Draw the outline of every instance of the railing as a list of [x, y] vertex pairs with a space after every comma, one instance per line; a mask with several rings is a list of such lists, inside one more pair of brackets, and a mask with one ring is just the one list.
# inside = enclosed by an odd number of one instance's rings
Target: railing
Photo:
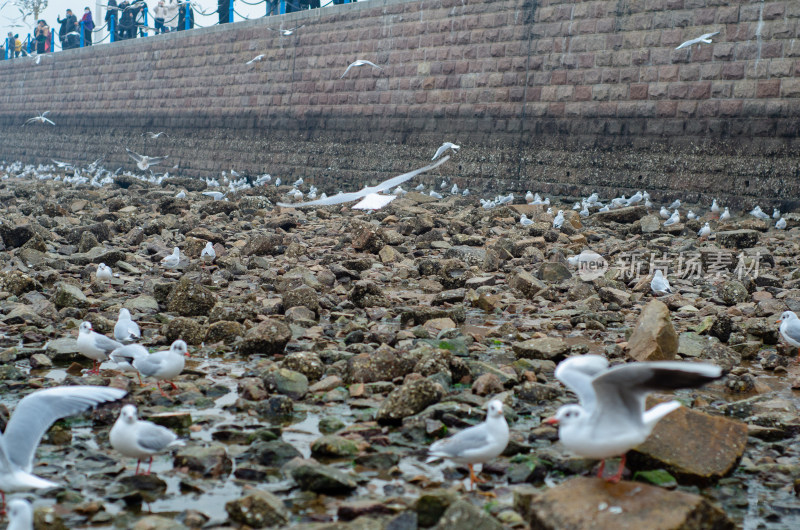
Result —
[[[190, 0], [186, 0], [178, 2], [179, 8], [178, 14], [163, 22], [163, 28], [152, 28], [148, 26], [148, 9], [145, 5], [141, 11], [141, 23], [137, 22], [138, 12], [134, 14], [133, 35], [126, 38], [137, 38], [137, 33], [142, 37], [149, 36], [148, 30], [154, 29], [155, 34], [166, 33], [165, 29], [169, 27], [175, 27], [177, 31], [189, 30], [195, 27], [200, 28], [206, 27], [195, 22], [196, 12], [204, 16], [219, 14], [219, 9], [208, 12], [196, 9]], [[108, 34], [95, 42], [87, 42], [86, 36], [85, 23], [81, 20], [78, 25], [79, 39], [79, 47], [84, 47], [102, 42], [108, 38], [111, 43], [118, 41], [120, 28], [118, 20], [118, 13], [114, 13], [103, 26], [94, 28], [90, 31], [98, 32], [108, 28]], [[264, 16], [301, 11], [300, 0], [259, 0], [255, 2], [248, 2], [244, 0], [237, 0], [247, 5], [254, 6], [265, 2], [266, 12]], [[234, 0], [228, 0], [227, 17], [220, 16], [218, 24], [233, 23], [235, 14], [246, 20], [250, 18], [234, 10]], [[56, 31], [51, 27], [50, 36], [50, 52], [55, 52], [57, 47], [62, 49], [68, 36], [55, 38]], [[16, 42], [6, 37], [5, 42], [4, 59], [13, 59], [16, 54]], [[30, 55], [36, 48], [36, 42], [29, 33], [21, 50], [22, 55]], [[320, 8], [335, 4], [342, 4], [353, 3], [358, 0], [329, 0], [325, 2], [320, 1]], [[168, 22], [174, 21], [177, 17], [178, 21], [174, 26], [167, 26]], [[183, 28], [178, 27], [183, 14]], [[308, 10], [313, 8], [308, 4]], [[126, 27], [126, 33], [131, 29]]]

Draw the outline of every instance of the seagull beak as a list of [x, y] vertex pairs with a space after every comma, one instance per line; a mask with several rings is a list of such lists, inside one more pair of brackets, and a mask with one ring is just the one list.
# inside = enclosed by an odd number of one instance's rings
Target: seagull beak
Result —
[[778, 324], [782, 322], [782, 319], [780, 319], [776, 321], [776, 324]]
[[550, 417], [546, 419], [541, 422], [550, 425], [556, 425], [560, 422], [559, 421], [556, 417]]

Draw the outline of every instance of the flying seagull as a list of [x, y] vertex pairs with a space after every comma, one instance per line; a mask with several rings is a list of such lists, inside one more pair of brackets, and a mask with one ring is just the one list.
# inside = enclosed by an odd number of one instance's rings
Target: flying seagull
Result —
[[301, 25], [290, 29], [278, 29], [268, 28], [269, 30], [274, 31], [279, 31], [282, 35], [283, 36], [288, 36], [292, 35], [295, 31], [303, 27], [305, 25]]
[[450, 142], [445, 142], [439, 147], [431, 160], [434, 160], [440, 156], [448, 149], [452, 149], [453, 151], [457, 151], [461, 147], [458, 145], [456, 145]]
[[350, 64], [340, 78], [340, 79], [345, 77], [351, 68], [365, 65], [369, 65], [380, 70], [383, 70], [383, 68], [369, 61], [365, 60], [357, 60]]
[[24, 126], [28, 124], [33, 122], [48, 123], [55, 126], [55, 123], [45, 117], [51, 111], [47, 111], [37, 116], [31, 118], [26, 121], [23, 125]]
[[718, 32], [704, 34], [699, 37], [685, 42], [679, 45], [676, 49], [680, 49], [691, 46], [695, 44], [703, 43], [710, 44], [712, 43], [711, 38], [712, 37], [719, 34], [721, 32], [717, 31]]
[[445, 157], [434, 163], [419, 169], [392, 178], [372, 187], [366, 187], [356, 192], [342, 193], [334, 196], [307, 202], [295, 203], [284, 203], [278, 202], [277, 206], [294, 208], [312, 206], [318, 206], [340, 204], [357, 200], [372, 194], [376, 194], [388, 190], [401, 184], [411, 179], [420, 174], [435, 168], [448, 160], [450, 156]]
[[149, 132], [146, 132], [141, 135], [143, 136], [147, 135], [152, 139], [156, 139], [162, 136], [167, 136], [165, 132], [160, 132], [156, 133], [147, 131]]
[[168, 156], [158, 157], [151, 157], [140, 155], [126, 148], [126, 150], [131, 158], [137, 163], [137, 167], [143, 171], [147, 170], [150, 166], [158, 164], [164, 160], [168, 158]]
[[262, 54], [258, 55], [249, 61], [248, 61], [244, 64], [249, 65], [250, 65], [256, 62], [258, 62], [264, 59], [265, 58], [265, 54]]

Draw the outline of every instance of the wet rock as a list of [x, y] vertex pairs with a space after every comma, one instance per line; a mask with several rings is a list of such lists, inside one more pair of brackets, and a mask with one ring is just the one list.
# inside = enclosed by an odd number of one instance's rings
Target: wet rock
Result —
[[295, 352], [286, 356], [283, 362], [283, 367], [302, 374], [310, 381], [317, 381], [321, 379], [324, 373], [325, 367], [318, 355], [312, 352]]
[[458, 500], [450, 505], [444, 512], [435, 528], [437, 530], [447, 530], [455, 528], [469, 528], [472, 530], [501, 530], [504, 526], [484, 511], [470, 503], [464, 500]]
[[171, 292], [167, 306], [168, 310], [176, 313], [181, 316], [203, 316], [207, 315], [217, 302], [216, 297], [213, 293], [201, 285], [192, 281], [187, 277], [183, 277]]
[[421, 379], [406, 384], [392, 391], [382, 403], [376, 414], [376, 418], [379, 423], [400, 423], [403, 418], [418, 413], [428, 406], [441, 400], [443, 393], [442, 386], [427, 379]]
[[122, 487], [125, 494], [125, 499], [128, 504], [140, 504], [143, 502], [153, 502], [161, 497], [166, 491], [167, 487], [167, 483], [154, 474], [140, 474], [119, 477], [118, 482]]
[[209, 447], [197, 446], [190, 446], [182, 448], [174, 457], [173, 462], [174, 468], [186, 468], [191, 472], [198, 473], [204, 477], [214, 478], [230, 474], [232, 467], [232, 461], [228, 456], [224, 446], [218, 445], [207, 446]]
[[492, 373], [485, 373], [477, 378], [472, 385], [472, 392], [477, 395], [482, 396], [486, 396], [504, 391], [504, 387], [498, 376]]
[[32, 369], [49, 369], [53, 367], [53, 363], [49, 357], [44, 354], [38, 353], [31, 356], [30, 359], [30, 364]]
[[571, 278], [572, 276], [571, 272], [561, 263], [545, 262], [539, 266], [538, 273], [539, 279], [545, 282], [552, 283], [556, 283]]
[[292, 445], [282, 440], [274, 440], [265, 442], [256, 442], [248, 449], [247, 454], [251, 455], [260, 465], [277, 468], [282, 466], [295, 458], [302, 457], [302, 454]]
[[545, 338], [531, 339], [521, 342], [512, 343], [512, 348], [517, 358], [551, 360], [555, 362], [559, 362], [564, 359], [570, 348], [562, 339], [551, 337], [543, 337]]
[[259, 415], [266, 418], [281, 419], [291, 416], [294, 410], [293, 401], [290, 397], [281, 395], [279, 396], [273, 396], [264, 401], [258, 402], [256, 410]]
[[357, 307], [361, 308], [376, 307], [389, 307], [389, 301], [386, 297], [383, 290], [374, 282], [370, 280], [359, 280], [354, 286], [348, 297], [351, 302]]
[[431, 527], [437, 524], [447, 509], [458, 500], [457, 494], [453, 490], [439, 489], [423, 493], [417, 500], [414, 506], [414, 509], [418, 516], [418, 522], [420, 527]]
[[309, 385], [307, 377], [301, 373], [284, 368], [281, 368], [265, 375], [263, 379], [265, 387], [268, 391], [285, 395], [296, 400], [302, 399], [308, 391]]
[[734, 525], [722, 511], [700, 496], [676, 491], [670, 491], [638, 482], [621, 482], [613, 485], [600, 479], [579, 477], [567, 481], [540, 494], [521, 491], [515, 493], [514, 505], [532, 527], [547, 530], [589, 528], [603, 530], [617, 530], [621, 528], [646, 528], [650, 530], [693, 530], [701, 528], [712, 528], [722, 530], [733, 530]]
[[318, 464], [302, 464], [291, 470], [291, 475], [298, 484], [302, 490], [331, 495], [342, 495], [347, 494], [356, 489], [357, 484], [353, 477], [332, 467]]
[[412, 370], [416, 363], [416, 359], [405, 357], [401, 357], [389, 347], [379, 349], [373, 353], [357, 355], [348, 360], [345, 375], [345, 381], [349, 383], [369, 383], [379, 381], [389, 381], [404, 376]]
[[58, 309], [65, 308], [84, 308], [88, 307], [90, 303], [88, 299], [81, 290], [81, 289], [73, 285], [62, 282], [56, 284], [54, 293], [51, 300]]
[[730, 315], [723, 313], [719, 313], [715, 317], [709, 330], [709, 334], [717, 338], [723, 342], [728, 342], [730, 336], [733, 330], [733, 321]]
[[284, 308], [298, 307], [298, 306], [307, 308], [315, 314], [319, 315], [320, 309], [318, 292], [309, 286], [302, 286], [283, 293], [282, 298]]
[[283, 353], [285, 347], [291, 338], [292, 334], [291, 329], [285, 324], [279, 320], [271, 319], [260, 323], [246, 332], [244, 339], [238, 349], [239, 353], [246, 355], [254, 354], [273, 355]]
[[546, 288], [546, 286], [543, 282], [527, 272], [523, 271], [515, 271], [508, 279], [508, 283], [510, 287], [518, 291], [528, 298], [532, 298], [538, 294]]
[[172, 518], [170, 518], [154, 515], [150, 515], [140, 519], [130, 528], [133, 530], [188, 530], [188, 527]]
[[351, 440], [342, 436], [326, 435], [315, 440], [311, 446], [311, 454], [315, 457], [341, 458], [353, 456], [359, 453], [357, 444]]
[[190, 412], [163, 412], [161, 413], [153, 414], [148, 416], [147, 420], [159, 425], [163, 426], [172, 430], [181, 431], [187, 430], [193, 424]]
[[518, 398], [525, 401], [533, 403], [543, 403], [551, 401], [557, 397], [563, 395], [563, 391], [560, 387], [553, 384], [546, 384], [530, 381], [516, 387], [515, 392]]
[[198, 322], [193, 319], [186, 317], [176, 317], [170, 321], [167, 326], [165, 335], [168, 341], [173, 342], [176, 340], [183, 340], [189, 344], [194, 345], [199, 345], [205, 340], [205, 331], [203, 326]]
[[743, 284], [738, 281], [732, 280], [724, 282], [719, 288], [718, 291], [720, 298], [726, 305], [730, 306], [747, 301], [749, 298], [749, 293]]
[[37, 529], [50, 530], [67, 530], [68, 528], [65, 524], [63, 519], [56, 510], [54, 506], [37, 506], [33, 512], [33, 527]]
[[755, 230], [741, 229], [742, 230], [720, 231], [716, 233], [716, 240], [718, 244], [724, 247], [741, 249], [754, 247], [758, 244], [759, 238], [759, 232]]
[[[733, 472], [742, 456], [747, 442], [747, 425], [738, 421], [718, 416], [713, 416], [684, 407], [682, 407], [668, 415], [659, 422], [646, 442], [629, 453], [629, 466], [633, 469], [649, 469], [661, 467], [665, 469], [682, 483], [708, 485]], [[692, 436], [685, 435], [692, 432]]]
[[244, 326], [238, 322], [232, 321], [220, 320], [209, 325], [205, 335], [205, 342], [213, 343], [221, 341], [229, 344], [235, 341], [239, 337], [244, 335]]
[[318, 427], [321, 433], [326, 434], [331, 434], [336, 432], [344, 428], [345, 426], [344, 422], [340, 418], [333, 416], [326, 416], [320, 419]]
[[665, 304], [657, 300], [652, 300], [643, 309], [635, 329], [628, 342], [628, 357], [640, 361], [673, 360], [676, 355], [679, 341], [678, 336], [671, 322], [669, 310]]
[[225, 508], [230, 518], [235, 522], [255, 528], [261, 528], [286, 525], [289, 520], [289, 513], [280, 498], [273, 494], [262, 490], [255, 490], [246, 496], [226, 503]]

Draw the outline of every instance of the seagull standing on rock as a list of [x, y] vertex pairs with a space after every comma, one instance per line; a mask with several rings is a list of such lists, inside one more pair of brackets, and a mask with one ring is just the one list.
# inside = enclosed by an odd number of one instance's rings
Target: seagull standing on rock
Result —
[[720, 217], [720, 221], [722, 221], [729, 220], [731, 217], [731, 215], [728, 207], [725, 207], [723, 212]]
[[132, 319], [129, 310], [125, 308], [121, 308], [118, 316], [118, 320], [114, 328], [114, 336], [116, 340], [124, 344], [129, 344], [138, 341], [141, 337], [141, 332], [140, 328]]
[[710, 222], [706, 222], [702, 228], [698, 231], [698, 236], [702, 238], [707, 238], [709, 237], [711, 233], [711, 229], [709, 223]]
[[93, 361], [93, 368], [87, 373], [99, 374], [99, 367], [102, 362], [108, 359], [109, 354], [114, 350], [122, 346], [122, 344], [92, 330], [92, 323], [85, 321], [79, 325], [79, 334], [76, 343], [79, 352]]
[[662, 206], [659, 212], [659, 215], [664, 219], [668, 219], [672, 216], [670, 212], [666, 207]]
[[625, 364], [609, 368], [607, 360], [599, 355], [588, 354], [563, 360], [555, 370], [555, 377], [576, 394], [581, 404], [563, 405], [552, 418], [545, 419], [544, 423], [559, 426], [559, 440], [569, 451], [581, 456], [603, 460], [597, 476], [604, 479], [605, 459], [621, 456], [621, 461], [616, 474], [605, 480], [618, 483], [624, 471], [626, 452], [646, 441], [658, 421], [682, 405], [675, 400], [659, 404], [645, 411], [645, 397], [652, 392], [698, 387], [722, 377], [722, 371], [718, 366], [704, 363], [674, 362], [640, 362]]
[[488, 411], [486, 419], [483, 423], [463, 430], [446, 439], [435, 442], [429, 449], [429, 457], [425, 463], [430, 463], [439, 459], [447, 459], [460, 464], [465, 464], [469, 467], [471, 488], [477, 482], [483, 482], [474, 473], [473, 464], [484, 463], [497, 457], [505, 450], [509, 440], [509, 428], [503, 412], [503, 403], [499, 400], [492, 400], [488, 405]]
[[776, 220], [781, 218], [781, 213], [779, 209], [778, 208], [774, 208], [773, 211], [772, 218]]
[[651, 289], [656, 295], [670, 294], [673, 292], [669, 283], [666, 277], [665, 278], [661, 269], [656, 269], [656, 270], [650, 284]]
[[800, 356], [800, 320], [794, 312], [790, 311], [784, 311], [777, 323], [781, 324], [779, 328], [779, 332], [786, 342], [795, 347], [798, 348], [798, 356]]
[[103, 263], [99, 263], [97, 267], [96, 274], [96, 281], [109, 282], [113, 279], [112, 269]]
[[760, 206], [756, 205], [750, 212], [751, 215], [757, 218], [762, 220], [766, 220], [770, 219], [769, 215], [765, 213], [761, 210]]
[[172, 344], [169, 350], [158, 352], [142, 357], [133, 360], [133, 366], [138, 370], [140, 374], [146, 377], [152, 377], [156, 379], [158, 388], [162, 395], [168, 397], [160, 385], [161, 381], [168, 381], [174, 390], [179, 388], [171, 381], [182, 372], [185, 365], [185, 357], [189, 356], [187, 344], [182, 340], [176, 340]]
[[165, 257], [161, 261], [165, 268], [170, 269], [174, 269], [178, 268], [180, 261], [180, 251], [178, 247], [174, 247], [173, 252], [171, 255]]
[[203, 263], [207, 265], [213, 263], [216, 258], [216, 253], [214, 249], [213, 244], [209, 241], [201, 252], [201, 256], [200, 257]]
[[777, 229], [782, 230], [786, 229], [787, 225], [787, 224], [786, 220], [782, 217], [776, 222], [775, 227]]
[[676, 224], [680, 222], [680, 215], [678, 210], [676, 209], [672, 214], [669, 219], [668, 219], [664, 222], [664, 226], [670, 226]]
[[556, 216], [553, 221], [553, 228], [560, 229], [563, 225], [565, 220], [563, 210], [558, 210], [558, 212]]
[[186, 445], [173, 432], [166, 428], [137, 418], [137, 408], [133, 405], [126, 405], [120, 410], [120, 415], [109, 433], [109, 441], [115, 450], [125, 456], [138, 459], [135, 475], [139, 475], [139, 469], [142, 459], [148, 458], [148, 471], [144, 474], [149, 474], [152, 465], [153, 455], [173, 447]]

